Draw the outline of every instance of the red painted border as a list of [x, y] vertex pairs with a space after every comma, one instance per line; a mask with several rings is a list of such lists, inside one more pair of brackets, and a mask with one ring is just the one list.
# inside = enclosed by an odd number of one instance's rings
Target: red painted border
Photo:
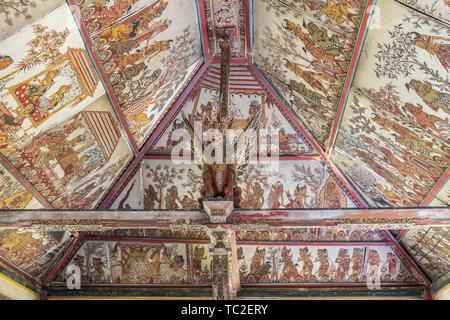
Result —
[[0, 163], [10, 172], [12, 176], [18, 180], [24, 187], [24, 188], [34, 196], [46, 209], [54, 209], [54, 207], [36, 190], [34, 188], [20, 173], [15, 167], [10, 164], [4, 156], [4, 155], [0, 153]]
[[99, 72], [106, 90], [109, 96], [112, 103], [113, 107], [117, 114], [125, 132], [131, 146], [134, 152], [137, 153], [138, 149], [133, 136], [129, 128], [113, 90], [112, 86], [110, 85], [109, 80], [103, 70], [103, 67], [97, 56], [96, 52], [91, 41], [90, 36], [84, 24], [84, 22], [80, 14], [79, 8], [76, 3], [76, 0], [67, 0], [69, 4], [72, 8], [72, 11], [77, 23], [82, 36], [84, 39], [91, 56], [96, 67]]
[[368, 0], [366, 8], [364, 12], [362, 21], [359, 30], [358, 38], [357, 38], [352, 56], [343, 90], [337, 111], [336, 110], [336, 115], [329, 139], [328, 140], [327, 148], [325, 154], [329, 157], [335, 142], [343, 113], [348, 94], [351, 88], [351, 84], [354, 76], [356, 72], [357, 63], [359, 59], [360, 52], [362, 48], [371, 19], [371, 13], [375, 4], [377, 0]]
[[165, 116], [160, 123], [158, 128], [152, 133], [152, 137], [144, 144], [141, 150], [126, 169], [113, 188], [109, 191], [108, 195], [104, 198], [103, 203], [98, 209], [104, 209], [109, 208], [113, 201], [114, 196], [117, 194], [121, 187], [127, 180], [129, 176], [133, 170], [138, 164], [142, 159], [154, 140], [159, 138], [159, 134], [163, 132], [166, 126], [170, 123], [171, 119], [178, 109], [184, 102], [188, 96], [191, 90], [203, 76], [204, 73], [210, 65], [210, 60], [205, 62], [201, 68], [197, 72], [197, 73], [189, 86], [185, 89], [183, 94], [179, 98], [176, 103]]

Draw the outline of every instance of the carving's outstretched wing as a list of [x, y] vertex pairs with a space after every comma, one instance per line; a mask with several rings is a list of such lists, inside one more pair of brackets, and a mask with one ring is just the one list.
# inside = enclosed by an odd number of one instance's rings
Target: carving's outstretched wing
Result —
[[261, 108], [255, 116], [251, 119], [238, 139], [234, 146], [234, 160], [236, 165], [235, 167], [235, 171], [237, 175], [242, 175], [242, 170], [246, 168], [248, 165], [251, 148], [256, 142], [257, 132], [260, 125], [260, 121], [262, 113]]
[[194, 129], [187, 118], [186, 117], [182, 111], [182, 117], [186, 128], [190, 135], [191, 139], [191, 151], [194, 156], [194, 160], [197, 161], [198, 167], [202, 170], [204, 169], [203, 152], [203, 148], [202, 141], [195, 133]]

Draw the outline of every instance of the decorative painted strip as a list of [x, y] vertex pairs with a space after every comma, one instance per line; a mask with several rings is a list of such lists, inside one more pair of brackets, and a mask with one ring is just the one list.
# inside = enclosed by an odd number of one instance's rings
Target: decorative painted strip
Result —
[[335, 142], [338, 130], [341, 122], [345, 107], [351, 88], [351, 84], [355, 75], [359, 59], [363, 46], [370, 24], [371, 20], [377, 1], [378, 0], [368, 0], [363, 14], [363, 18], [361, 22], [355, 45], [344, 85], [343, 91], [341, 95], [333, 126], [332, 127], [325, 154], [329, 157]]
[[128, 242], [137, 242], [146, 243], [144, 242], [153, 243], [168, 243], [191, 244], [209, 244], [212, 243], [208, 240], [199, 240], [177, 239], [173, 239], [151, 238], [142, 238], [116, 237], [112, 236], [102, 237], [90, 236], [86, 236], [82, 239], [85, 241], [105, 241]]
[[82, 38], [88, 50], [89, 54], [100, 77], [109, 99], [118, 118], [126, 134], [128, 142], [136, 155], [138, 150], [133, 136], [129, 128], [126, 120], [123, 114], [110, 82], [104, 71], [103, 67], [99, 59], [90, 36], [82, 18], [80, 10], [75, 0], [66, 0], [71, 11]]
[[6, 158], [1, 152], [0, 154], [0, 164], [20, 182], [25, 189], [29, 192], [47, 209], [53, 209], [54, 207], [25, 179], [20, 173]]
[[428, 206], [431, 201], [433, 200], [436, 195], [446, 183], [450, 176], [450, 168], [447, 168], [447, 169], [440, 179], [439, 179], [435, 185], [423, 201], [422, 200], [421, 206], [423, 207]]
[[203, 54], [204, 59], [207, 60], [211, 57], [208, 41], [208, 39], [206, 21], [204, 2], [203, 0], [196, 0], [198, 18], [200, 30], [201, 39]]
[[12, 283], [17, 286], [33, 295], [38, 298], [39, 298], [39, 294], [36, 292], [28, 288], [16, 281], [1, 273], [0, 272], [0, 277]]

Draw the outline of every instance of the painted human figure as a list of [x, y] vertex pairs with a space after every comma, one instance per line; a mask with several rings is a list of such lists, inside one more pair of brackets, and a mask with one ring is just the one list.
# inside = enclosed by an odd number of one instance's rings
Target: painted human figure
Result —
[[280, 276], [280, 281], [284, 282], [288, 282], [295, 281], [300, 275], [296, 266], [292, 260], [292, 258], [291, 249], [287, 249], [286, 245], [282, 249], [280, 263], [283, 263], [283, 267], [282, 272]]
[[325, 280], [325, 281], [329, 279], [328, 273], [329, 267], [329, 260], [328, 253], [327, 249], [318, 249], [318, 257], [314, 260], [320, 262], [320, 263], [318, 271], [318, 278], [321, 280]]
[[346, 277], [348, 273], [350, 266], [350, 258], [348, 253], [348, 249], [344, 249], [342, 247], [339, 251], [337, 259], [335, 261], [338, 265], [337, 271], [336, 272], [336, 276], [337, 280], [344, 280]]
[[283, 206], [283, 184], [279, 181], [277, 181], [275, 185], [272, 184], [268, 199], [268, 207], [271, 208], [279, 208]]
[[306, 247], [299, 249], [299, 253], [300, 257], [298, 258], [298, 262], [303, 262], [302, 275], [304, 281], [308, 281], [312, 273], [313, 265], [314, 267], [313, 262], [311, 258], [311, 254], [309, 253], [309, 249]]

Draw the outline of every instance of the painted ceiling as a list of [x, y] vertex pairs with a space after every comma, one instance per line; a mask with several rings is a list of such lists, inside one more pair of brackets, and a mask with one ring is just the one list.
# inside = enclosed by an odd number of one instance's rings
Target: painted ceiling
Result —
[[[174, 133], [183, 127], [182, 112], [192, 121], [205, 113], [216, 114], [220, 79], [220, 39], [227, 36], [231, 43], [229, 111], [242, 129], [257, 110], [262, 110], [262, 131], [279, 129], [281, 161], [275, 166], [263, 159], [263, 146], [258, 143], [252, 157], [258, 160], [247, 168], [237, 183], [243, 189], [242, 209], [258, 209], [449, 206], [450, 114], [450, 4], [443, 0], [69, 0], [0, 1], [0, 209], [157, 209], [199, 210], [201, 171], [181, 154], [176, 165], [171, 157], [181, 138]], [[119, 231], [109, 234], [50, 233], [42, 230], [0, 229], [0, 260], [38, 282], [57, 285], [66, 277], [65, 266], [56, 264], [66, 250], [71, 256], [62, 260], [81, 265], [85, 285], [176, 283], [207, 285], [211, 280], [206, 234], [186, 235], [148, 231]], [[265, 234], [254, 232], [237, 232], [241, 283], [364, 282], [372, 269], [383, 275], [384, 282], [409, 284], [423, 281], [391, 241], [378, 233], [305, 229], [273, 230]], [[445, 227], [398, 231], [397, 239], [432, 281], [448, 270], [448, 231]], [[279, 241], [279, 245], [269, 248], [269, 241]], [[140, 264], [147, 258], [152, 264]]]

